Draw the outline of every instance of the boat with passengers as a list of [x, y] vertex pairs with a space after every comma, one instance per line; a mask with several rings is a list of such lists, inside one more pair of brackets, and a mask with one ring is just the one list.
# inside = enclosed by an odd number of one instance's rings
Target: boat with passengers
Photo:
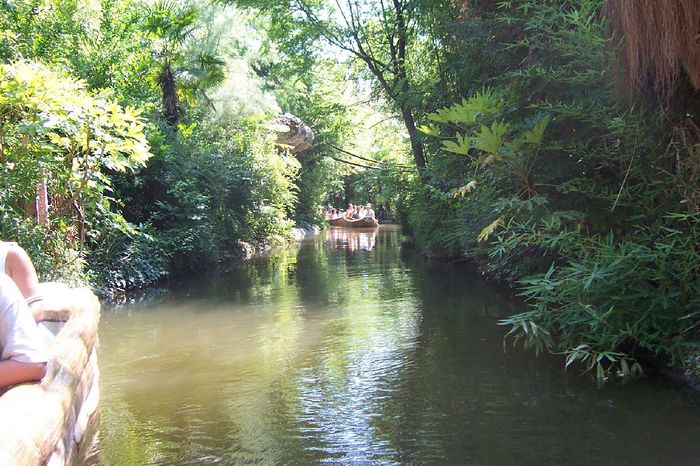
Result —
[[364, 205], [364, 206], [349, 204], [347, 210], [343, 211], [331, 207], [325, 210], [325, 217], [331, 226], [349, 228], [379, 228], [379, 222], [376, 218], [373, 210], [371, 204]]

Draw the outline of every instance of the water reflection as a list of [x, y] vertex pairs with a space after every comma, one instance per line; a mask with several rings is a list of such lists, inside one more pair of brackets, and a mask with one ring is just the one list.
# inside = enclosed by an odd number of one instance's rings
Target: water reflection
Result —
[[101, 323], [102, 419], [99, 454], [91, 461], [104, 464], [197, 464], [426, 463], [475, 464], [530, 463], [690, 462], [699, 459], [690, 438], [700, 438], [699, 410], [667, 387], [645, 383], [622, 388], [611, 385], [600, 391], [586, 379], [562, 375], [560, 360], [535, 359], [518, 351], [503, 352], [502, 335], [494, 321], [512, 305], [507, 293], [486, 286], [464, 269], [422, 260], [400, 247], [398, 231], [382, 228], [378, 233], [333, 231], [219, 274], [175, 285], [168, 295], [151, 303], [105, 312]]
[[338, 250], [347, 250], [351, 252], [363, 250], [368, 251], [374, 250], [378, 229], [364, 230], [358, 230], [334, 227], [326, 232], [326, 244], [331, 248]]

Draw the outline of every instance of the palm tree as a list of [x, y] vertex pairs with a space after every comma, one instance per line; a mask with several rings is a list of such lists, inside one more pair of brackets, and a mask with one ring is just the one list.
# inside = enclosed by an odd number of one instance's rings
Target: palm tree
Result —
[[173, 68], [178, 63], [183, 60], [182, 53], [184, 41], [197, 29], [198, 12], [193, 6], [186, 4], [182, 5], [172, 0], [160, 0], [148, 8], [144, 26], [145, 31], [155, 39], [156, 45], [156, 56], [162, 62], [158, 80], [158, 84], [162, 90], [163, 114], [166, 120], [171, 124], [176, 124], [184, 112], [180, 100], [178, 92], [178, 86]]
[[216, 56], [216, 54], [211, 52], [198, 52], [188, 64], [189, 66], [179, 69], [177, 73], [181, 93], [185, 96], [186, 100], [194, 100], [197, 94], [201, 95], [210, 107], [216, 112], [216, 109], [212, 101], [206, 93], [206, 90], [220, 86], [225, 80], [226, 76], [224, 71], [225, 67], [225, 62]]

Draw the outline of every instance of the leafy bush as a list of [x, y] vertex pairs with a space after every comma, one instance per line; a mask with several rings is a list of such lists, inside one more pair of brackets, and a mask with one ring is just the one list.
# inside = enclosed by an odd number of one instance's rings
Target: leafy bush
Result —
[[101, 296], [113, 297], [117, 293], [150, 285], [167, 275], [165, 256], [162, 246], [153, 235], [152, 229], [141, 227], [132, 229], [128, 234], [115, 230], [106, 234], [91, 252], [90, 260], [86, 272], [87, 278]]
[[239, 251], [238, 241], [243, 240], [257, 245], [266, 242], [278, 242], [286, 238], [292, 225], [290, 218], [296, 199], [296, 191], [293, 181], [298, 169], [298, 162], [292, 157], [279, 153], [270, 134], [262, 124], [254, 120], [238, 122], [219, 122], [206, 117], [206, 113], [200, 113], [201, 118], [197, 123], [181, 124], [158, 149], [158, 154], [152, 167], [142, 175], [144, 179], [131, 188], [161, 193], [150, 200], [152, 204], [143, 210], [155, 228], [156, 235], [170, 259], [169, 269], [176, 273], [193, 270], [236, 255]]
[[[120, 229], [129, 228], [110, 197], [111, 183], [107, 173], [130, 170], [144, 164], [151, 154], [143, 132], [144, 126], [137, 110], [130, 108], [123, 108], [104, 95], [93, 95], [85, 89], [85, 83], [56, 73], [34, 61], [0, 65], [0, 167], [2, 171], [0, 205], [4, 213], [3, 227], [7, 239], [16, 239], [30, 250], [42, 275], [53, 276], [62, 262], [77, 264], [85, 257], [89, 244], [99, 239], [98, 224]], [[43, 205], [37, 201], [46, 195], [48, 204]], [[32, 231], [31, 225], [38, 221], [40, 227]]]
[[617, 239], [613, 233], [588, 237], [575, 230], [562, 229], [560, 224], [552, 223], [545, 232], [519, 226], [511, 229], [518, 231], [519, 241], [538, 244], [545, 249], [567, 250], [567, 260], [560, 265], [552, 264], [547, 273], [522, 280], [523, 294], [531, 304], [531, 310], [503, 321], [513, 327], [510, 333], [525, 340], [526, 346], [563, 350], [567, 357], [567, 366], [574, 362], [583, 362], [588, 369], [594, 369], [600, 380], [616, 369], [623, 375], [641, 371], [633, 358], [639, 348], [650, 354], [667, 358], [672, 365], [682, 363], [684, 351], [698, 346], [696, 340], [700, 323], [700, 283], [696, 274], [700, 267], [700, 257], [696, 252], [700, 231], [699, 215], [680, 214], [667, 217], [660, 225], [642, 227], [631, 237]]
[[83, 272], [84, 261], [79, 254], [65, 239], [63, 232], [36, 226], [33, 219], [27, 218], [25, 212], [14, 210], [3, 198], [0, 193], [0, 238], [6, 241], [15, 241], [27, 251], [33, 262], [41, 281], [61, 281], [74, 284], [85, 283], [85, 276]]
[[[23, 56], [34, 61], [0, 65], [0, 207], [3, 213], [0, 230], [6, 239], [16, 239], [30, 251], [43, 278], [60, 275], [88, 279], [105, 292], [146, 285], [169, 272], [177, 273], [222, 261], [239, 253], [241, 240], [258, 245], [286, 239], [294, 218], [312, 218], [326, 193], [343, 188], [335, 165], [313, 153], [301, 177], [298, 160], [279, 154], [266, 127], [270, 116], [249, 116], [261, 109], [250, 103], [253, 93], [266, 102], [265, 110], [278, 111], [275, 97], [255, 75], [258, 57], [279, 55], [267, 49], [260, 35], [242, 40], [253, 20], [233, 7], [220, 5], [195, 6], [190, 2], [103, 2], [0, 0], [0, 56], [6, 64]], [[297, 75], [272, 76], [268, 82], [295, 92], [288, 96], [328, 142], [346, 130], [341, 121], [345, 110], [308, 86], [307, 93], [299, 92]], [[36, 207], [37, 187], [48, 191], [48, 219], [43, 219], [43, 207]], [[249, 111], [233, 113], [228, 101], [235, 97]], [[231, 95], [232, 90], [245, 90], [245, 95]], [[221, 18], [236, 19], [235, 27]], [[150, 158], [149, 142], [156, 157]]]
[[[416, 196], [414, 221], [418, 241], [433, 249], [440, 246], [451, 252], [459, 243], [464, 254], [479, 261], [485, 272], [519, 285], [529, 304], [529, 310], [502, 322], [511, 326], [511, 336], [540, 351], [546, 349], [567, 355], [567, 365], [579, 361], [602, 380], [616, 372], [626, 375], [638, 374], [641, 369], [635, 358], [639, 350], [682, 366], [682, 353], [696, 344], [698, 332], [697, 293], [697, 217], [696, 200], [697, 160], [692, 148], [699, 139], [696, 126], [683, 122], [675, 126], [654, 105], [633, 105], [615, 90], [615, 49], [609, 47], [601, 0], [574, 0], [563, 2], [500, 2], [496, 33], [511, 39], [508, 53], [520, 59], [520, 66], [492, 80], [494, 88], [474, 92], [457, 103], [431, 113], [421, 131], [439, 139], [441, 149], [431, 164], [432, 186]], [[425, 196], [429, 189], [452, 194], [455, 200], [443, 202], [442, 211], [454, 211], [453, 219], [441, 219], [422, 212], [435, 205], [440, 196]], [[483, 220], [479, 234], [473, 225]]]

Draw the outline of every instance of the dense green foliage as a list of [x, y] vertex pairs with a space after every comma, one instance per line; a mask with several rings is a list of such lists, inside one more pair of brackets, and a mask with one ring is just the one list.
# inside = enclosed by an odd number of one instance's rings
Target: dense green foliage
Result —
[[[257, 246], [285, 241], [295, 218], [317, 221], [318, 207], [326, 201], [326, 180], [341, 188], [336, 166], [320, 159], [323, 177], [317, 180], [318, 171], [279, 150], [267, 126], [280, 110], [274, 87], [289, 90], [301, 73], [267, 77], [256, 65], [290, 61], [260, 34], [251, 36], [244, 31], [255, 22], [234, 8], [202, 3], [121, 1], [103, 2], [25, 0], [18, 2], [0, 2], [0, 54], [5, 64], [0, 71], [0, 139], [3, 189], [0, 201], [2, 238], [19, 241], [32, 255], [43, 278], [86, 279], [104, 293], [142, 286], [169, 274], [178, 274], [212, 266], [241, 254], [241, 241]], [[316, 126], [319, 135], [340, 144], [344, 111], [334, 107], [333, 94], [317, 90], [317, 82], [312, 80], [298, 96], [279, 93], [280, 101]], [[48, 206], [37, 205], [37, 190], [47, 192]]]
[[[566, 354], [568, 363], [581, 362], [601, 380], [616, 372], [625, 375], [640, 372], [635, 358], [642, 353], [682, 364], [683, 354], [695, 348], [700, 320], [693, 309], [698, 278], [695, 234], [697, 218], [697, 116], [687, 109], [696, 108], [697, 94], [686, 82], [679, 85], [678, 106], [661, 106], [653, 95], [633, 96], [625, 90], [627, 81], [616, 46], [623, 38], [612, 38], [604, 0], [488, 1], [450, 2], [396, 2], [390, 7], [380, 2], [298, 2], [294, 4], [260, 1], [247, 2], [270, 13], [278, 39], [285, 47], [313, 54], [314, 44], [344, 52], [357, 77], [369, 79], [386, 110], [405, 122], [415, 162], [418, 145], [428, 161], [421, 175], [392, 166], [352, 174], [345, 193], [358, 202], [384, 203], [398, 210], [417, 243], [431, 254], [471, 258], [491, 277], [511, 283], [521, 291], [529, 309], [504, 321], [516, 341], [522, 339], [526, 345]], [[413, 50], [393, 66], [402, 33], [399, 15], [404, 7], [411, 26], [405, 38]], [[417, 140], [406, 117], [419, 121], [417, 128], [425, 135]]]
[[[619, 51], [626, 38], [614, 36], [605, 0], [423, 1], [307, 1], [232, 0], [227, 2], [0, 0], [0, 92], [1, 234], [28, 247], [44, 275], [84, 275], [104, 288], [124, 289], [149, 283], [168, 273], [183, 273], [217, 264], [238, 254], [242, 241], [260, 245], [283, 240], [294, 223], [319, 223], [321, 205], [372, 202], [378, 212], [397, 214], [418, 245], [432, 255], [469, 258], [489, 277], [510, 283], [524, 296], [524, 312], [504, 320], [514, 341], [566, 355], [567, 366], [576, 362], [602, 378], [639, 373], [638, 357], [650, 355], [680, 365], [697, 345], [700, 319], [697, 309], [700, 188], [698, 96], [690, 78], [677, 83], [676, 97], [632, 94]], [[292, 156], [277, 147], [268, 127], [281, 112], [292, 112], [313, 128], [316, 137], [312, 148]], [[45, 186], [49, 196], [48, 219], [35, 199]]]
[[[331, 198], [341, 196], [343, 189], [343, 177], [348, 174], [348, 169], [325, 155], [334, 151], [333, 147], [342, 146], [352, 133], [352, 129], [348, 111], [343, 104], [334, 99], [333, 93], [323, 81], [304, 84], [304, 91], [297, 94], [293, 100], [288, 89], [278, 89], [277, 94], [287, 94], [289, 111], [298, 116], [313, 129], [315, 137], [312, 147], [296, 155], [300, 164], [299, 176], [297, 182], [299, 193], [299, 201], [296, 207], [296, 220], [302, 224], [320, 224], [323, 220], [321, 216], [321, 207], [327, 204]], [[335, 70], [327, 69], [326, 73], [333, 74]]]
[[[505, 45], [492, 45], [513, 60], [500, 70], [496, 61], [486, 70], [468, 71], [468, 75], [488, 76], [489, 89], [480, 90], [478, 81], [462, 102], [427, 113], [422, 131], [432, 138], [442, 138], [432, 166], [432, 187], [419, 187], [407, 212], [418, 242], [449, 254], [462, 254], [479, 262], [485, 272], [518, 285], [530, 309], [505, 321], [516, 341], [523, 338], [526, 345], [567, 354], [567, 365], [581, 361], [602, 380], [616, 371], [624, 375], [640, 371], [634, 359], [638, 354], [654, 355], [682, 365], [683, 354], [696, 347], [700, 314], [696, 312], [698, 279], [696, 180], [698, 134], [692, 114], [677, 114], [659, 107], [654, 99], [632, 101], [616, 87], [623, 80], [608, 35], [602, 0], [579, 0], [562, 2], [501, 2], [498, 11], [470, 10], [469, 28], [487, 29]], [[441, 202], [445, 216], [434, 214], [434, 203]], [[461, 167], [461, 176], [455, 177], [455, 164]]]
[[172, 269], [190, 271], [198, 269], [236, 252], [238, 239], [257, 244], [280, 239], [291, 226], [289, 215], [295, 200], [295, 190], [291, 180], [296, 172], [298, 162], [292, 158], [278, 153], [269, 134], [257, 125], [245, 121], [234, 124], [226, 124], [211, 122], [180, 126], [170, 147], [160, 148], [169, 156], [174, 155], [173, 159], [155, 168], [154, 180], [165, 193], [144, 209], [153, 225], [161, 232], [164, 244], [171, 255]]
[[[88, 93], [83, 82], [59, 75], [34, 62], [19, 62], [9, 65], [0, 65], [0, 160], [2, 164], [2, 195], [0, 202], [3, 212], [2, 235], [8, 238], [18, 238], [18, 231], [27, 234], [23, 242], [30, 250], [37, 251], [40, 243], [46, 252], [37, 257], [53, 256], [55, 260], [39, 259], [40, 265], [60, 268], [81, 258], [74, 253], [83, 250], [87, 242], [97, 241], [112, 228], [127, 234], [133, 229], [111, 205], [117, 201], [110, 195], [112, 186], [109, 173], [121, 172], [143, 166], [151, 155], [144, 134], [144, 125], [136, 110], [121, 107], [106, 95]], [[53, 208], [45, 219], [36, 202], [37, 186], [45, 187], [51, 195]], [[27, 219], [27, 212], [38, 218], [41, 231], [27, 233], [35, 218]]]

